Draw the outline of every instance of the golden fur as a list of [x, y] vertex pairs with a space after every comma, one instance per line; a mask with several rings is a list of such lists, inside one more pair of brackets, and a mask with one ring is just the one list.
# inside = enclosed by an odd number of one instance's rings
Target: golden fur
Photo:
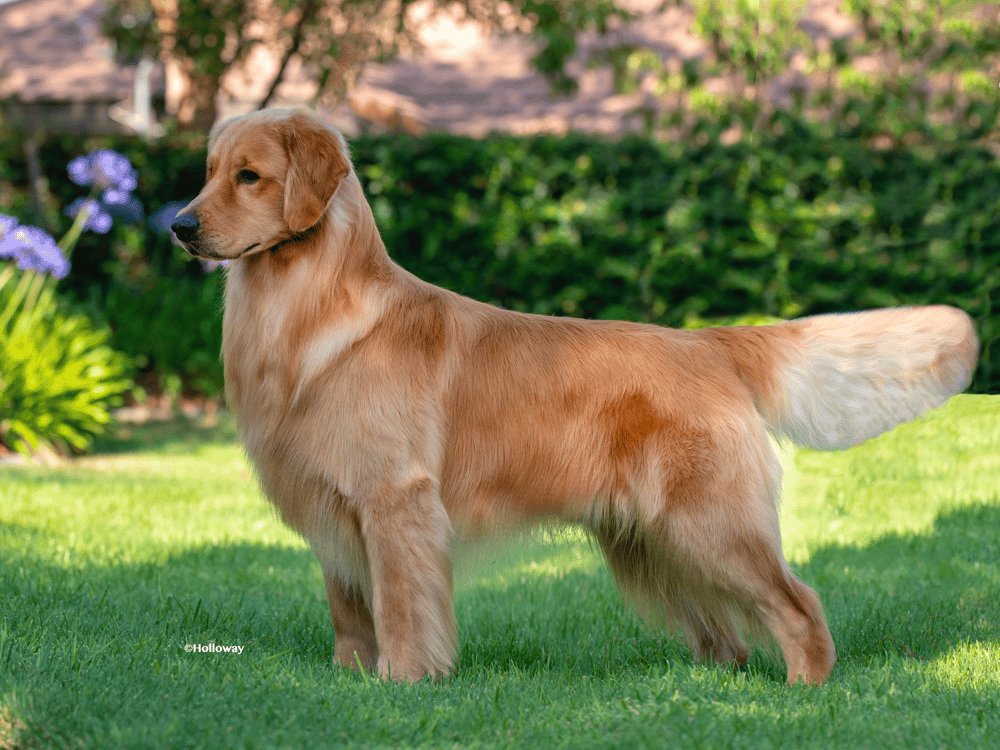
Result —
[[677, 331], [649, 325], [534, 316], [497, 309], [422, 282], [389, 260], [342, 137], [306, 111], [262, 111], [221, 124], [210, 136], [207, 185], [175, 222], [175, 230], [195, 256], [227, 259], [223, 353], [229, 402], [264, 489], [286, 522], [309, 541], [322, 565], [340, 663], [377, 669], [381, 676], [414, 680], [451, 671], [458, 648], [452, 601], [450, 546], [455, 536], [476, 537], [549, 517], [584, 526], [595, 535], [620, 588], [646, 615], [679, 628], [698, 657], [745, 661], [748, 634], [771, 634], [781, 648], [790, 681], [824, 682], [836, 659], [819, 598], [791, 574], [782, 554], [777, 515], [781, 473], [767, 431], [823, 448], [849, 446], [915, 416], [967, 386], [979, 346], [967, 315], [950, 307], [925, 307], [807, 318], [772, 326]]

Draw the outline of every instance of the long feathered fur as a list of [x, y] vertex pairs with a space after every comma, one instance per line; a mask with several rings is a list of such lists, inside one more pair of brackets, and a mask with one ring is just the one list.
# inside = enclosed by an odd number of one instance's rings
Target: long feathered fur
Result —
[[458, 651], [451, 587], [451, 542], [457, 536], [474, 538], [554, 517], [592, 530], [623, 593], [644, 611], [676, 626], [703, 658], [745, 661], [754, 630], [778, 642], [791, 681], [823, 682], [837, 658], [818, 597], [791, 574], [781, 550], [777, 511], [781, 468], [768, 439], [768, 430], [814, 448], [841, 448], [864, 440], [941, 403], [968, 384], [979, 347], [968, 316], [953, 308], [929, 307], [817, 316], [771, 326], [678, 331], [647, 325], [525, 315], [485, 305], [420, 281], [389, 260], [342, 137], [308, 112], [263, 112], [225, 123], [210, 138], [208, 183], [176, 223], [191, 253], [229, 261], [223, 340], [228, 398], [263, 487], [285, 521], [309, 540], [322, 566], [340, 664], [377, 669], [384, 677], [413, 679], [450, 672]]

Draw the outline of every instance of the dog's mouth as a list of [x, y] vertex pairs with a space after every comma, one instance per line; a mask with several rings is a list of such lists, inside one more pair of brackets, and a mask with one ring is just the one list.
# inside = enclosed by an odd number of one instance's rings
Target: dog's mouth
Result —
[[195, 257], [207, 260], [220, 261], [235, 260], [267, 250], [276, 253], [289, 244], [309, 236], [317, 228], [313, 227], [306, 231], [289, 236], [279, 237], [269, 241], [258, 241], [250, 244], [234, 255], [223, 254], [201, 244], [198, 237], [187, 241], [178, 240], [187, 253]]
[[184, 249], [192, 256], [203, 259], [220, 261], [229, 260], [234, 260], [261, 249], [261, 242], [255, 242], [244, 249], [235, 256], [228, 256], [200, 246], [195, 242], [181, 242]]

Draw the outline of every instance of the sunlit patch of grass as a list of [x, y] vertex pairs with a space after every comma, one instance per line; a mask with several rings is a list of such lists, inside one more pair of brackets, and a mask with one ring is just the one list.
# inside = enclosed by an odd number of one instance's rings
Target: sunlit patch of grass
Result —
[[[0, 747], [455, 747], [773, 747], [991, 748], [1000, 734], [1000, 435], [1000, 398], [972, 396], [847, 452], [794, 451], [789, 457], [783, 515], [785, 543], [799, 576], [821, 594], [840, 658], [828, 684], [818, 689], [785, 685], [781, 662], [757, 651], [744, 669], [698, 664], [679, 642], [642, 624], [620, 600], [595, 544], [579, 531], [547, 528], [473, 550], [456, 571], [456, 607], [463, 649], [454, 675], [446, 681], [392, 686], [332, 665], [333, 638], [318, 565], [305, 544], [282, 525], [264, 500], [231, 433], [160, 427], [136, 431], [110, 453], [63, 467], [0, 469]], [[185, 644], [242, 645], [243, 654], [188, 653]]]
[[790, 559], [804, 560], [815, 547], [830, 543], [853, 544], [869, 542], [887, 533], [927, 533], [941, 512], [969, 505], [1000, 502], [1000, 404], [1000, 399], [989, 396], [964, 395], [953, 398], [944, 409], [934, 410], [921, 418], [849, 450], [833, 453], [791, 448], [794, 457], [786, 465], [782, 511], [782, 527], [786, 554]]

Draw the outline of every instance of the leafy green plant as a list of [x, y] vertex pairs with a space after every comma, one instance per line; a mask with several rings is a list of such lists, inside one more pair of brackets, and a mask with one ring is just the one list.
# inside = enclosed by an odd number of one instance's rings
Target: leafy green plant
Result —
[[587, 2], [578, 2], [574, 0], [514, 0], [511, 6], [534, 22], [533, 35], [540, 43], [540, 49], [532, 59], [535, 68], [549, 80], [554, 92], [561, 95], [572, 95], [577, 89], [578, 83], [567, 71], [568, 63], [577, 50], [577, 33], [594, 29], [605, 34], [613, 21], [624, 21], [630, 17], [630, 13], [613, 0], [591, 0]]
[[887, 44], [898, 50], [904, 58], [918, 57], [926, 54], [934, 47], [937, 22], [943, 3], [939, 0], [847, 0], [846, 9], [858, 17], [869, 40]]
[[70, 161], [68, 171], [73, 183], [90, 187], [90, 195], [74, 201], [66, 210], [75, 220], [59, 245], [45, 230], [18, 224], [16, 218], [0, 214], [0, 259], [11, 261], [0, 273], [0, 442], [21, 453], [36, 452], [44, 448], [84, 451], [110, 420], [108, 409], [130, 385], [127, 359], [108, 345], [111, 331], [99, 329], [87, 316], [65, 312], [56, 295], [56, 282], [70, 271], [69, 255], [85, 228], [104, 234], [113, 224], [112, 213], [135, 212], [138, 202], [131, 192], [136, 187], [135, 170], [123, 155], [105, 149]]
[[804, 46], [805, 35], [796, 28], [806, 4], [803, 0], [702, 0], [696, 4], [694, 29], [708, 41], [719, 63], [733, 65], [745, 75], [749, 83], [757, 83], [782, 71], [787, 67], [790, 52], [796, 45]]
[[[0, 441], [16, 451], [27, 454], [47, 447], [67, 451], [85, 451], [110, 422], [109, 408], [119, 402], [121, 394], [130, 387], [127, 358], [110, 347], [110, 331], [96, 326], [86, 315], [61, 312], [53, 285], [33, 284], [38, 275], [30, 271], [15, 273], [4, 272], [11, 283], [0, 285]], [[37, 288], [37, 295], [29, 296], [21, 291], [30, 291]]]
[[158, 379], [152, 386], [155, 390], [171, 391], [167, 383], [174, 380], [180, 389], [192, 390], [209, 395], [221, 394], [224, 386], [221, 358], [222, 280], [221, 271], [201, 277], [162, 277], [146, 289], [138, 289], [125, 284], [112, 285], [104, 297], [101, 316], [114, 325], [113, 340], [116, 348], [133, 358], [138, 370]]

